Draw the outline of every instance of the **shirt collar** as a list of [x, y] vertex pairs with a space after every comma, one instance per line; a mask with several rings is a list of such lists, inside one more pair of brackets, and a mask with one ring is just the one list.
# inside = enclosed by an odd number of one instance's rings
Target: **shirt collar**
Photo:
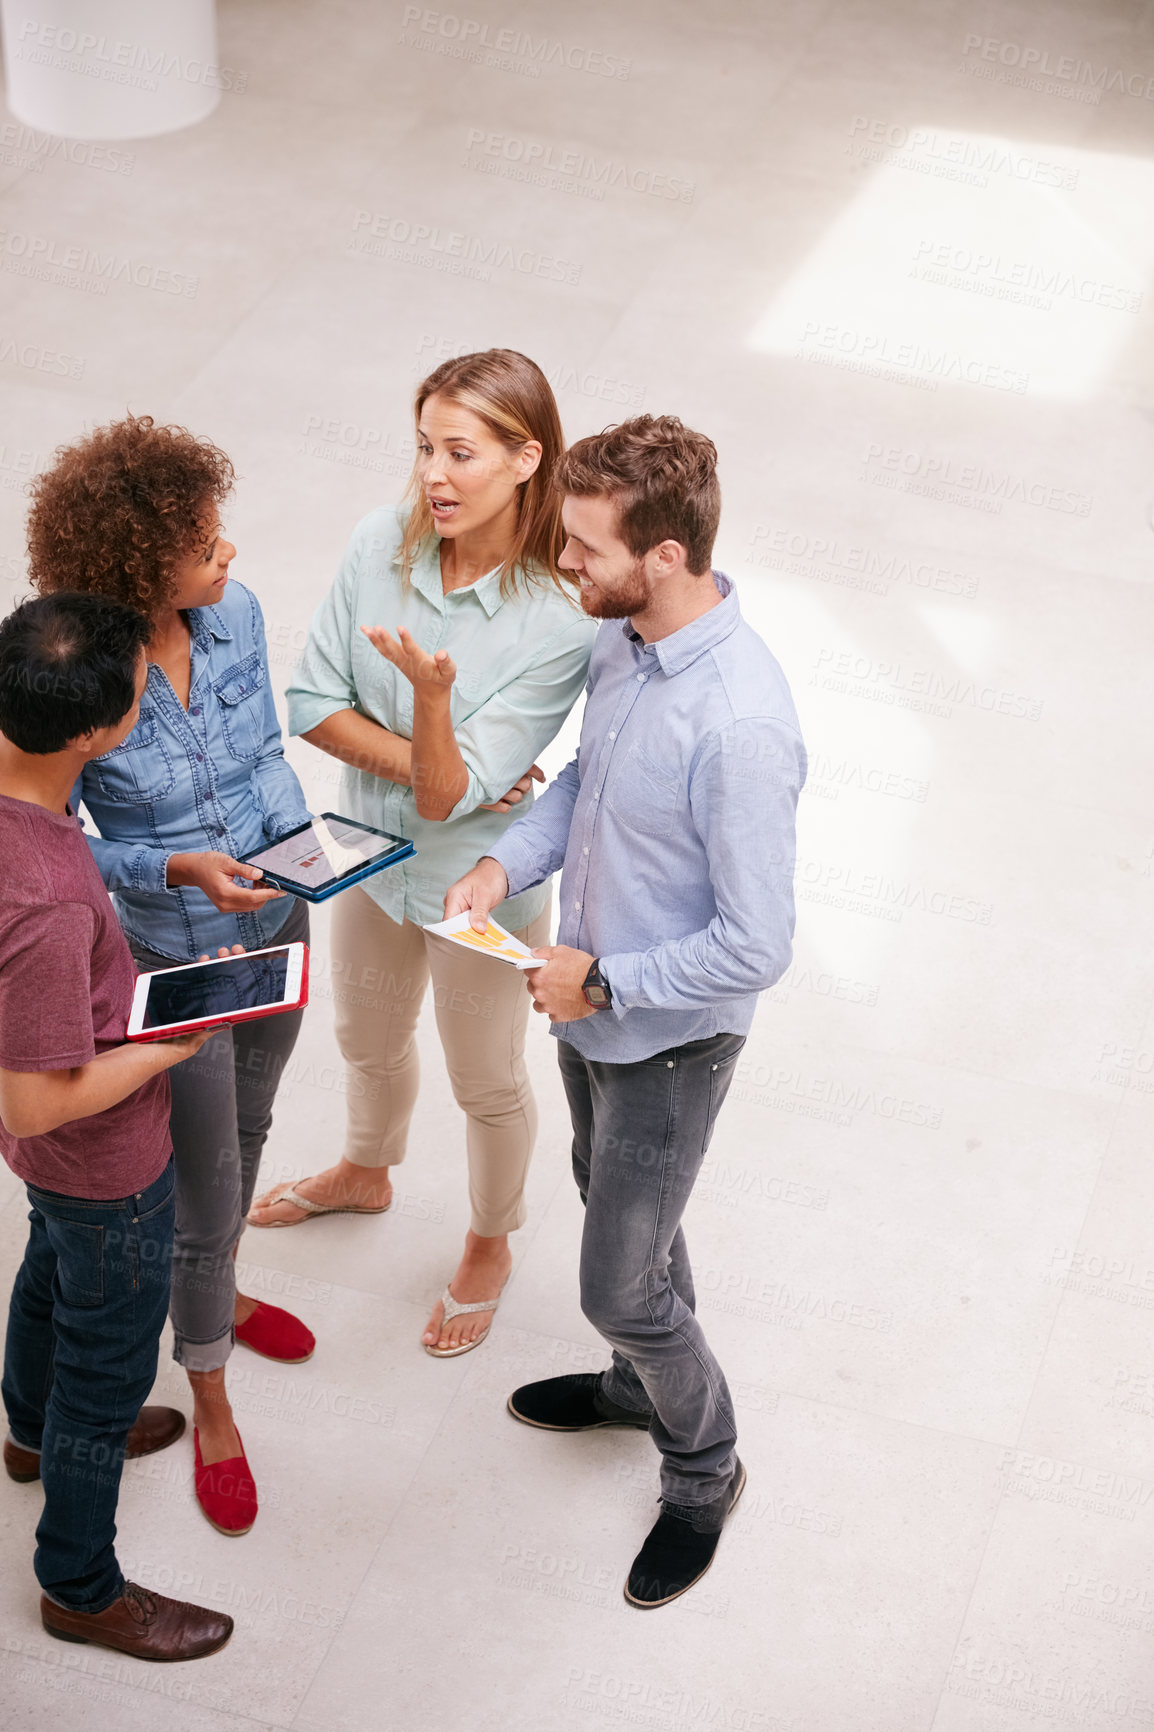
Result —
[[672, 677], [687, 668], [703, 654], [715, 647], [733, 632], [741, 619], [735, 584], [723, 572], [714, 569], [712, 575], [722, 600], [704, 614], [668, 636], [646, 646], [628, 619], [622, 623], [624, 632], [636, 644], [654, 651], [665, 675]]
[[[412, 586], [434, 606], [443, 611], [447, 600], [442, 584], [438, 541], [424, 551], [414, 562], [411, 574]], [[490, 619], [503, 604], [504, 599], [500, 592], [500, 570], [495, 568], [466, 589], [450, 591], [450, 595], [474, 595], [480, 603]]]
[[189, 624], [191, 633], [198, 646], [207, 651], [211, 647], [208, 640], [210, 636], [220, 641], [231, 641], [232, 634], [215, 604], [189, 610]]

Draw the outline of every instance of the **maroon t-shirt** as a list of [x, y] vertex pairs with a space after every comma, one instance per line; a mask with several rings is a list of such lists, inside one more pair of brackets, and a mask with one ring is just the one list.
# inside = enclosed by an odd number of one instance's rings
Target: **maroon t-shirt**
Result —
[[[78, 819], [0, 794], [0, 1068], [16, 1072], [38, 1072], [79, 1067], [124, 1041], [137, 971]], [[86, 1199], [107, 1200], [141, 1191], [158, 1179], [170, 1156], [168, 1075], [164, 1071], [114, 1107], [37, 1136], [13, 1137], [0, 1123], [0, 1155], [20, 1178], [43, 1190]]]

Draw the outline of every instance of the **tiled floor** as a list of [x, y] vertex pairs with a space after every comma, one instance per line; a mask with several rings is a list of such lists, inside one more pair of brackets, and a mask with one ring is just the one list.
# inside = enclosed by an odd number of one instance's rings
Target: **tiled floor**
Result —
[[[717, 437], [726, 495], [718, 560], [792, 678], [813, 765], [801, 817], [796, 962], [762, 1007], [688, 1222], [703, 1312], [738, 1399], [750, 1489], [705, 1584], [651, 1619], [622, 1603], [622, 1576], [654, 1513], [655, 1454], [641, 1435], [548, 1438], [513, 1425], [502, 1404], [515, 1382], [603, 1362], [575, 1297], [579, 1207], [567, 1170], [565, 1115], [548, 1034], [530, 1031], [543, 1123], [513, 1282], [489, 1344], [457, 1363], [433, 1363], [417, 1339], [431, 1301], [453, 1268], [465, 1220], [462, 1131], [430, 1025], [422, 1026], [425, 1088], [392, 1215], [245, 1238], [241, 1261], [250, 1289], [297, 1308], [320, 1337], [312, 1363], [282, 1370], [238, 1351], [231, 1382], [263, 1498], [258, 1526], [235, 1545], [207, 1528], [191, 1498], [191, 1447], [129, 1467], [119, 1515], [124, 1562], [147, 1583], [233, 1610], [237, 1637], [212, 1661], [155, 1669], [44, 1638], [30, 1568], [35, 1490], [0, 1485], [0, 1687], [10, 1728], [480, 1732], [644, 1726], [662, 1732], [1019, 1732], [1058, 1721], [1098, 1732], [1154, 1727], [1154, 1259], [1150, 1138], [1154, 1058], [1151, 628], [1154, 21], [1143, 6], [859, 0], [551, 6], [544, 0], [454, 14], [374, 0], [222, 0], [221, 55], [234, 87], [200, 128], [127, 147], [121, 172], [66, 158], [13, 122], [0, 152], [0, 601], [22, 590], [22, 483], [61, 440], [130, 406], [211, 434], [243, 476], [228, 527], [266, 611], [279, 690], [354, 521], [404, 486], [412, 384], [452, 351], [508, 343], [542, 362], [574, 437], [640, 408], [675, 411]], [[321, 920], [313, 1006], [266, 1160], [269, 1179], [307, 1172], [339, 1148], [342, 1112]], [[14, 1269], [24, 1232], [19, 1186], [2, 1174], [0, 1269]], [[23, 274], [34, 238], [95, 254], [47, 279]], [[332, 797], [327, 761], [295, 742], [289, 753], [317, 802]], [[571, 751], [575, 720], [548, 756], [552, 773]], [[158, 1393], [188, 1405], [169, 1362]]]

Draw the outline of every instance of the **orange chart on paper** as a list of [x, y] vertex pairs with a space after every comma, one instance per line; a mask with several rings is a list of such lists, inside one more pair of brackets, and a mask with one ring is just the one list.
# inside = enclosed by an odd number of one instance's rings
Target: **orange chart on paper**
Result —
[[517, 960], [523, 959], [525, 955], [525, 947], [510, 945], [506, 936], [493, 922], [489, 920], [484, 933], [479, 933], [469, 925], [453, 935], [457, 942], [468, 944], [490, 953]]

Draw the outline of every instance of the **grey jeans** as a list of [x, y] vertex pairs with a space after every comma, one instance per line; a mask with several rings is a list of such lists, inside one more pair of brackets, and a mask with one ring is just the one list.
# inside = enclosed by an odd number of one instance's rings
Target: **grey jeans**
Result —
[[[176, 1166], [176, 1217], [170, 1312], [174, 1333], [173, 1357], [189, 1371], [204, 1372], [221, 1368], [231, 1355], [236, 1287], [234, 1254], [254, 1194], [262, 1150], [269, 1131], [277, 1087], [300, 1030], [303, 1010], [270, 1016], [220, 1031], [192, 1058], [170, 1069], [172, 1101], [170, 1127]], [[308, 904], [296, 901], [274, 943], [309, 941]], [[174, 967], [173, 960], [128, 940], [139, 970]]]
[[721, 1496], [734, 1471], [736, 1427], [729, 1387], [695, 1316], [695, 1292], [681, 1220], [746, 1038], [725, 1033], [660, 1052], [645, 1061], [618, 1064], [588, 1060], [559, 1040], [559, 1060], [573, 1125], [573, 1171], [586, 1210], [580, 1260], [581, 1303], [584, 1314], [613, 1348], [612, 1365], [602, 1378], [602, 1392], [620, 1406], [651, 1415], [650, 1434], [662, 1454], [661, 1492], [664, 1503], [695, 1510]]

